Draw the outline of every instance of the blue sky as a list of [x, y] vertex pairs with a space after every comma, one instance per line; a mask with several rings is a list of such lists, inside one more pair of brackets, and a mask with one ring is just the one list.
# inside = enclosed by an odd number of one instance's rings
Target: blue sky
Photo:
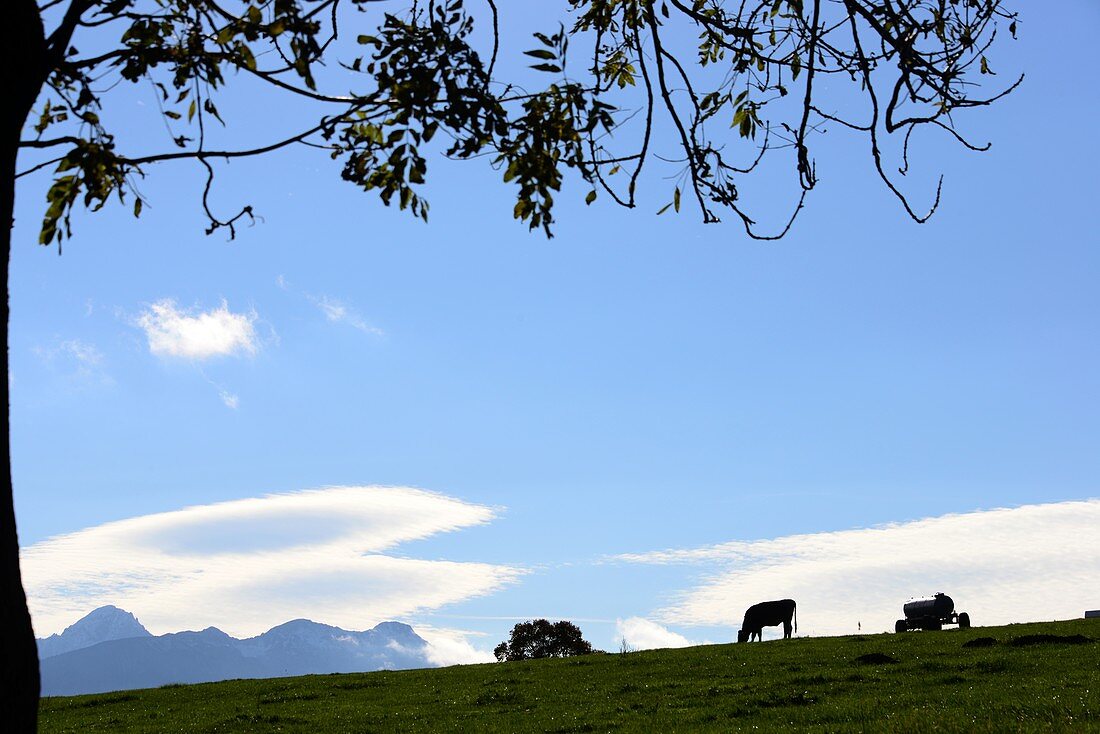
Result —
[[[215, 624], [244, 634], [285, 612], [360, 628], [385, 611], [485, 650], [504, 637], [515, 618], [551, 615], [576, 619], [596, 645], [610, 649], [625, 628], [638, 639], [727, 641], [740, 610], [764, 593], [815, 599], [812, 579], [767, 575], [777, 555], [701, 551], [733, 542], [774, 540], [787, 562], [832, 533], [967, 513], [960, 525], [907, 525], [957, 550], [892, 583], [857, 569], [828, 583], [872, 583], [889, 591], [867, 629], [889, 629], [906, 595], [943, 589], [991, 619], [1000, 617], [963, 550], [1001, 570], [1003, 598], [1039, 578], [1055, 577], [1041, 616], [1077, 614], [1085, 599], [1068, 592], [1100, 574], [1100, 533], [1095, 500], [1100, 495], [1100, 242], [1095, 219], [1100, 144], [1090, 130], [1100, 110], [1089, 53], [1100, 10], [1083, 0], [1044, 14], [1023, 9], [1019, 42], [1003, 44], [994, 69], [1029, 75], [1018, 93], [965, 121], [993, 150], [974, 155], [929, 135], [910, 184], [918, 202], [931, 195], [937, 170], [946, 173], [943, 207], [928, 225], [912, 224], [873, 175], [865, 143], [834, 130], [817, 144], [820, 185], [790, 236], [777, 243], [753, 243], [733, 224], [703, 226], [693, 211], [653, 216], [669, 195], [655, 176], [639, 211], [618, 210], [603, 198], [586, 208], [580, 185], [559, 198], [557, 236], [550, 242], [511, 220], [511, 191], [483, 164], [430, 161], [431, 224], [422, 224], [341, 182], [333, 164], [308, 149], [235, 164], [219, 173], [215, 201], [224, 211], [251, 202], [263, 219], [231, 241], [202, 235], [199, 173], [184, 165], [156, 168], [140, 186], [152, 204], [137, 222], [121, 207], [78, 218], [63, 254], [35, 245], [44, 178], [20, 183], [12, 265], [12, 447], [21, 544], [38, 550], [40, 581], [28, 580], [39, 634], [57, 631], [100, 596], [58, 587], [70, 553], [97, 560], [87, 573], [150, 574], [89, 528], [131, 520], [143, 548], [167, 553], [157, 529], [185, 508], [329, 487], [411, 487], [434, 493], [415, 511], [440, 520], [421, 527], [404, 515], [406, 490], [351, 494], [392, 520], [392, 541], [372, 544], [386, 523], [357, 524], [349, 548], [412, 561], [453, 563], [426, 572], [469, 581], [446, 600], [393, 592], [400, 604], [371, 606], [371, 577], [332, 572], [327, 594], [348, 600], [313, 613], [295, 603], [310, 596], [275, 583], [254, 598], [267, 617], [164, 600], [153, 587], [119, 601], [158, 631]], [[261, 512], [228, 533], [293, 548], [348, 529], [330, 495], [314, 493], [318, 505], [300, 521]], [[151, 94], [125, 91], [116, 124], [139, 147], [164, 137], [146, 124]], [[217, 508], [185, 517], [207, 553], [222, 553], [221, 534]], [[802, 607], [803, 626], [822, 633], [848, 630], [846, 610], [820, 600], [818, 618]], [[256, 141], [276, 137], [300, 111], [292, 105], [255, 125]], [[865, 549], [868, 565], [922, 544], [898, 539]], [[1040, 559], [1032, 569], [1005, 565], [1005, 548], [1026, 548]], [[683, 611], [699, 594], [731, 609], [726, 616]], [[765, 214], [780, 184], [763, 177], [755, 183]], [[260, 553], [236, 581], [247, 589], [268, 561]], [[647, 554], [668, 549], [697, 552], [671, 563]], [[1011, 517], [977, 511], [1049, 504]], [[983, 541], [1017, 532], [999, 551]], [[258, 104], [245, 90], [235, 112]], [[56, 536], [89, 531], [62, 548]]]

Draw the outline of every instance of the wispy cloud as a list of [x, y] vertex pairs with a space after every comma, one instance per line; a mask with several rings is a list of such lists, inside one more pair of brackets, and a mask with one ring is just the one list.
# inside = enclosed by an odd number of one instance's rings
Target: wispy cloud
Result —
[[616, 621], [616, 640], [630, 649], [635, 650], [673, 648], [685, 647], [699, 644], [651, 620], [640, 617], [633, 617]]
[[757, 601], [789, 597], [797, 599], [800, 631], [811, 634], [855, 633], [858, 622], [866, 632], [891, 629], [907, 597], [945, 591], [979, 625], [1046, 619], [1079, 617], [1085, 609], [1098, 607], [1097, 580], [1100, 576], [1100, 500], [1094, 499], [956, 514], [864, 529], [789, 536], [771, 540], [737, 541], [707, 547], [621, 555], [619, 561], [656, 564], [704, 564], [707, 568], [696, 586], [681, 593], [655, 615], [661, 622], [688, 625], [739, 625], [745, 608]]
[[172, 299], [163, 299], [150, 305], [136, 320], [136, 324], [145, 331], [150, 351], [153, 355], [200, 361], [216, 357], [257, 353], [260, 343], [254, 326], [259, 316], [254, 312], [236, 313], [230, 311], [227, 302], [223, 300], [220, 306], [206, 311], [199, 309], [186, 310], [178, 307]]
[[45, 365], [79, 380], [107, 384], [113, 382], [104, 369], [105, 360], [101, 351], [94, 345], [78, 339], [59, 340], [51, 345], [35, 347], [33, 351]]
[[358, 313], [341, 301], [326, 295], [315, 296], [307, 293], [307, 298], [319, 308], [329, 322], [336, 323], [344, 323], [364, 333], [376, 336], [382, 336], [386, 333], [381, 329], [367, 323]]
[[22, 550], [23, 573], [37, 634], [56, 632], [92, 608], [111, 602], [137, 614], [155, 633], [215, 625], [234, 635], [254, 635], [288, 619], [306, 617], [351, 629], [364, 629], [379, 621], [404, 618], [494, 591], [516, 580], [524, 571], [510, 566], [399, 557], [385, 553], [403, 543], [486, 523], [495, 517], [494, 509], [418, 489], [395, 487], [335, 487], [192, 507], [114, 522], [45, 540]]
[[345, 302], [326, 294], [315, 294], [293, 288], [285, 276], [280, 274], [276, 277], [275, 282], [280, 289], [303, 296], [316, 307], [330, 323], [339, 323], [348, 325], [366, 334], [374, 336], [385, 336], [385, 330], [371, 324], [352, 307]]

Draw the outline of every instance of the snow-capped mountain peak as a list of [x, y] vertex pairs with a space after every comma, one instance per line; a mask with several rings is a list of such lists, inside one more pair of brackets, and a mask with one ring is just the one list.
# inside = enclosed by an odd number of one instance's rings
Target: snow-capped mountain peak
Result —
[[150, 637], [151, 633], [143, 627], [134, 615], [110, 604], [96, 609], [68, 627], [61, 633], [38, 640], [39, 656], [44, 658], [87, 647], [108, 641], [138, 637]]

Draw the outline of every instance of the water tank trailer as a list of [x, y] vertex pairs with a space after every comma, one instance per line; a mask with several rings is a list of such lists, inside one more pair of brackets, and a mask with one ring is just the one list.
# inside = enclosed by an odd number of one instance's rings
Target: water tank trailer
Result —
[[946, 624], [958, 624], [960, 629], [966, 629], [971, 626], [969, 614], [965, 612], [955, 613], [953, 599], [942, 592], [936, 594], [932, 597], [912, 599], [903, 605], [903, 612], [906, 618], [897, 620], [895, 626], [895, 632], [900, 633], [910, 630], [940, 630]]

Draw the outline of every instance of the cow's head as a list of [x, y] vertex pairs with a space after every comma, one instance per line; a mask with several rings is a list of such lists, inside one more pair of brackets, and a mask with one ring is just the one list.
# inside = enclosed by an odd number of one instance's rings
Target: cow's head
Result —
[[737, 642], [740, 643], [745, 642], [749, 640], [749, 631], [742, 629], [738, 630], [737, 637]]

